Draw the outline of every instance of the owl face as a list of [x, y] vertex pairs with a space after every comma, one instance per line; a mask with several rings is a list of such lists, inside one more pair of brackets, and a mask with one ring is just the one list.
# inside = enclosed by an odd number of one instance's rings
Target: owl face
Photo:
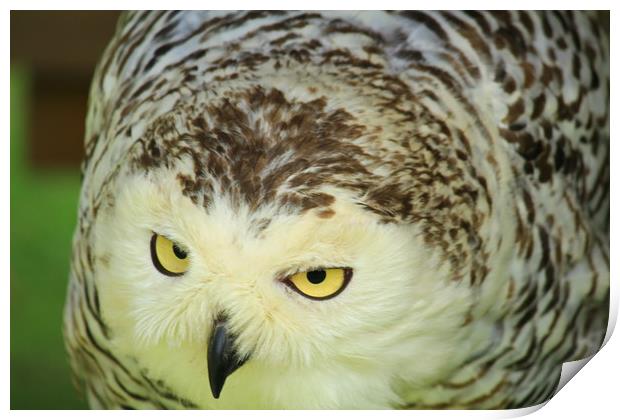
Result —
[[[440, 260], [423, 242], [413, 226], [381, 223], [373, 213], [363, 209], [347, 191], [327, 188], [324, 192], [334, 197], [328, 218], [322, 208], [296, 213], [268, 206], [252, 210], [243, 205], [236, 208], [228, 196], [214, 197], [209, 207], [198, 206], [182, 192], [176, 174], [186, 161], [173, 170], [163, 168], [146, 175], [130, 175], [120, 185], [114, 205], [105, 209], [96, 231], [97, 274], [103, 314], [114, 333], [114, 346], [157, 377], [165, 377], [192, 398], [209, 406], [251, 405], [252, 398], [284, 407], [299, 394], [299, 375], [307, 377], [312, 396], [306, 400], [309, 406], [326, 404], [326, 394], [367, 393], [371, 407], [395, 401], [398, 375], [420, 378], [420, 384], [459, 362], [457, 341], [469, 293], [446, 281], [448, 270], [442, 271]], [[209, 348], [219, 322], [224, 319], [229, 348], [243, 365], [230, 375], [218, 401], [211, 396]], [[373, 376], [374, 386], [366, 387], [363, 375]]]
[[[446, 202], [424, 177], [440, 150], [410, 154], [411, 138], [425, 139], [436, 123], [420, 110], [414, 124], [388, 112], [376, 113], [381, 96], [355, 97], [343, 88], [332, 98], [314, 96], [311, 87], [300, 86], [286, 96], [281, 89], [241, 85], [229, 91], [211, 93], [220, 99], [195, 99], [201, 106], [181, 105], [152, 124], [126, 154], [105, 206], [99, 209], [95, 230], [94, 251], [97, 263], [95, 275], [103, 316], [113, 333], [111, 345], [152, 377], [162, 379], [181, 396], [210, 408], [257, 407], [308, 408], [337, 407], [378, 408], [398, 405], [405, 387], [408, 391], [432, 382], [460, 364], [488, 340], [489, 329], [479, 328], [474, 332], [465, 320], [476, 296], [466, 282], [459, 282], [454, 263], [468, 263], [445, 254], [461, 247], [462, 236], [452, 237], [449, 246], [434, 233], [435, 226], [404, 219], [430, 220], [427, 206]], [[442, 223], [445, 231], [469, 212], [461, 202], [432, 211], [432, 223]], [[402, 171], [421, 171], [415, 180]], [[459, 160], [445, 170], [458, 170]], [[420, 203], [420, 209], [410, 209], [411, 202]], [[344, 100], [351, 104], [346, 111], [341, 105]]]

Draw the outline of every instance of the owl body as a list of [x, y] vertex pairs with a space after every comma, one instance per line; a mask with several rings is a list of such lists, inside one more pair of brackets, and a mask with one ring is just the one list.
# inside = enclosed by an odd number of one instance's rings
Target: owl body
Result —
[[[594, 15], [580, 13], [480, 12], [217, 12], [125, 13], [95, 73], [90, 95], [83, 182], [65, 316], [65, 337], [74, 372], [92, 407], [111, 408], [517, 408], [544, 402], [554, 394], [563, 362], [583, 358], [598, 351], [606, 331], [609, 287], [609, 44]], [[299, 272], [341, 272], [340, 289], [328, 296], [309, 296], [292, 281]], [[222, 324], [237, 364], [220, 379], [213, 379], [213, 338]], [[160, 270], [155, 241], [167, 237], [187, 265], [178, 273]]]

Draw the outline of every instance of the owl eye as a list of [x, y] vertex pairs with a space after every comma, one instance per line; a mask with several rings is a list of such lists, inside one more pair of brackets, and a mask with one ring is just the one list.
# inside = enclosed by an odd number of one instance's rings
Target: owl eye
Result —
[[285, 283], [290, 287], [305, 297], [316, 300], [322, 300], [334, 297], [340, 293], [347, 285], [352, 275], [352, 270], [349, 268], [326, 268], [297, 273], [285, 279]]
[[167, 276], [179, 276], [183, 274], [187, 271], [189, 263], [189, 259], [186, 251], [184, 250], [177, 244], [165, 237], [157, 234], [153, 234], [150, 245], [152, 261], [156, 269]]

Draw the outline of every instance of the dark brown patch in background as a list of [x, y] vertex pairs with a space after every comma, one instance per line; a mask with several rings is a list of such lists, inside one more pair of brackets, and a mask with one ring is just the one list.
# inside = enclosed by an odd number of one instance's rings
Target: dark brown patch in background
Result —
[[120, 11], [10, 11], [10, 50], [11, 64], [22, 65], [31, 75], [28, 121], [26, 134], [29, 162], [36, 167], [63, 167], [78, 168], [83, 157], [84, 129], [88, 92], [95, 65], [112, 36]]

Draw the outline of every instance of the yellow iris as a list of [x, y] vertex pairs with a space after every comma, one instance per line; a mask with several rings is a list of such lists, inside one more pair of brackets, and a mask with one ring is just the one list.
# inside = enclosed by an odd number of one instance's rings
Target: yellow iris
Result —
[[301, 294], [309, 298], [318, 300], [327, 299], [333, 297], [342, 291], [346, 285], [350, 277], [350, 270], [339, 268], [331, 268], [327, 269], [320, 269], [296, 273], [288, 278], [288, 282], [297, 291]]
[[187, 271], [189, 264], [189, 259], [186, 251], [185, 251], [175, 243], [167, 238], [158, 234], [154, 234], [151, 240], [151, 254], [154, 266], [162, 273], [169, 276], [178, 276], [183, 274]]

